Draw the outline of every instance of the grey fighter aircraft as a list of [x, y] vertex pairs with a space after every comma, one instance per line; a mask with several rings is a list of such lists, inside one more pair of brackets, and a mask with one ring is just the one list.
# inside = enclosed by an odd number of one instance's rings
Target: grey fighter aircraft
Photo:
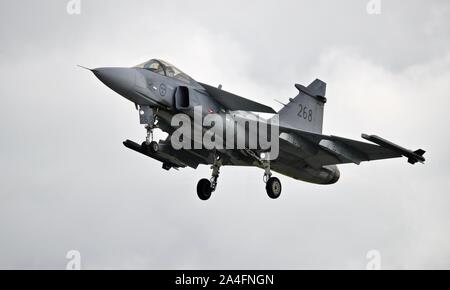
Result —
[[[254, 166], [264, 169], [264, 179], [268, 196], [274, 200], [281, 195], [281, 184], [278, 178], [272, 176], [272, 171], [300, 180], [316, 184], [328, 185], [336, 183], [341, 177], [337, 164], [353, 163], [358, 165], [362, 162], [400, 157], [405, 156], [409, 163], [425, 162], [424, 156], [425, 151], [421, 149], [414, 151], [406, 149], [375, 135], [361, 135], [372, 144], [334, 136], [323, 135], [322, 130], [326, 88], [326, 83], [317, 79], [307, 86], [296, 84], [299, 93], [295, 98], [291, 98], [278, 113], [270, 107], [223, 90], [221, 86], [217, 87], [198, 82], [174, 66], [162, 60], [153, 59], [140, 65], [129, 68], [109, 67], [90, 69], [104, 84], [125, 98], [134, 103], [139, 113], [140, 123], [145, 125], [147, 132], [146, 140], [141, 144], [128, 140], [123, 143], [126, 147], [161, 162], [164, 170], [188, 167], [196, 168], [200, 165], [211, 165], [212, 175], [211, 179], [201, 179], [197, 185], [197, 195], [202, 200], [207, 200], [216, 189], [220, 166]], [[278, 114], [279, 120], [279, 153], [276, 159], [272, 160], [262, 158], [264, 151], [257, 149], [186, 149], [176, 150], [171, 146], [170, 137], [176, 129], [171, 124], [172, 117], [181, 112], [193, 119], [193, 109], [201, 105], [203, 116], [212, 113], [238, 115], [243, 112]], [[153, 131], [156, 127], [169, 134], [168, 138], [159, 142], [153, 141]]]

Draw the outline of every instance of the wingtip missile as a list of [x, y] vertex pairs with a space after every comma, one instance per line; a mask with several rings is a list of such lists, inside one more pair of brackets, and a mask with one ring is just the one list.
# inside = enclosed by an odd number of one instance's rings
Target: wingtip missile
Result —
[[424, 163], [426, 159], [422, 156], [427, 152], [422, 149], [421, 149], [414, 151], [407, 149], [387, 140], [375, 135], [362, 134], [361, 137], [380, 146], [394, 151], [397, 152], [407, 158], [408, 158], [408, 162], [411, 164], [416, 164], [417, 162]]

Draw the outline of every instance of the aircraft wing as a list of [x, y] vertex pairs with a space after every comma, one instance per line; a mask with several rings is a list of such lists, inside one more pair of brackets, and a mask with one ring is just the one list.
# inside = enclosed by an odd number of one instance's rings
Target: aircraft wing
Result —
[[341, 164], [351, 163], [360, 164], [360, 162], [394, 158], [398, 158], [404, 156], [408, 158], [408, 162], [412, 164], [419, 162], [423, 163], [425, 159], [422, 155], [426, 152], [422, 150], [413, 151], [406, 149], [386, 140], [374, 135], [370, 136], [363, 134], [362, 137], [379, 145], [372, 144], [353, 140], [335, 136], [330, 136], [307, 132], [293, 128], [280, 126], [280, 133], [287, 133], [294, 136], [293, 138], [299, 138], [301, 143], [307, 144], [306, 148], [310, 148], [309, 153], [304, 158], [307, 163], [312, 165], [319, 166]]
[[[306, 163], [312, 167], [319, 168], [323, 166], [352, 163], [359, 164], [365, 161], [369, 161], [394, 158], [398, 158], [404, 156], [408, 158], [408, 162], [412, 164], [419, 162], [425, 162], [424, 156], [425, 151], [420, 149], [414, 152], [374, 135], [370, 136], [363, 134], [362, 137], [379, 145], [372, 144], [335, 136], [331, 136], [313, 133], [285, 126], [280, 126], [280, 150], [278, 159], [274, 162], [290, 163], [294, 166], [304, 166]], [[165, 142], [160, 142], [160, 150], [157, 152], [152, 152], [146, 148], [134, 142], [128, 140], [123, 143], [128, 148], [155, 159], [163, 163], [163, 168], [167, 169], [174, 168], [176, 169], [186, 167], [196, 168], [201, 164], [212, 164], [214, 157], [213, 152], [204, 149], [198, 150], [174, 150], [170, 145]], [[244, 150], [226, 150], [220, 150], [227, 156], [224, 161], [223, 165], [246, 166], [250, 166], [255, 164], [255, 160], [251, 155], [245, 154]]]
[[224, 106], [230, 110], [237, 111], [239, 110], [244, 111], [249, 111], [275, 114], [276, 112], [271, 108], [267, 106], [245, 98], [236, 95], [228, 92], [224, 90], [217, 88], [211, 86], [203, 83], [200, 83], [211, 97]]

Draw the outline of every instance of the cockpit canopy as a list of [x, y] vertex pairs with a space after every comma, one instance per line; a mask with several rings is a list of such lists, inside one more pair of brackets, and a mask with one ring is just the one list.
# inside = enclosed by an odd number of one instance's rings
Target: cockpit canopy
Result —
[[146, 69], [151, 71], [168, 77], [172, 77], [175, 78], [184, 82], [190, 83], [194, 82], [194, 80], [186, 74], [171, 64], [165, 61], [157, 59], [153, 59], [151, 60], [136, 66], [138, 68]]

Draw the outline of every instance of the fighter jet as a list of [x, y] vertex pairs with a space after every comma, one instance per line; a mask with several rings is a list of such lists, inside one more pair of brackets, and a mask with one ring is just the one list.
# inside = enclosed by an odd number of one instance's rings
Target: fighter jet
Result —
[[[340, 172], [337, 165], [351, 163], [359, 165], [361, 162], [402, 157], [406, 157], [409, 163], [425, 162], [425, 151], [421, 149], [414, 151], [406, 149], [375, 135], [362, 134], [362, 138], [373, 143], [363, 142], [322, 134], [326, 87], [326, 83], [317, 79], [307, 86], [296, 84], [298, 95], [290, 99], [278, 113], [268, 106], [225, 91], [221, 85], [217, 87], [196, 81], [176, 67], [165, 61], [157, 59], [153, 59], [142, 64], [130, 68], [124, 67], [107, 67], [90, 69], [101, 82], [123, 97], [134, 103], [139, 115], [140, 123], [146, 127], [146, 139], [142, 144], [127, 140], [122, 143], [128, 148], [162, 163], [162, 168], [166, 170], [190, 167], [195, 169], [200, 165], [210, 165], [212, 170], [211, 178], [201, 179], [197, 185], [197, 195], [202, 200], [208, 200], [216, 189], [220, 168], [224, 166], [255, 166], [264, 170], [263, 179], [268, 196], [272, 199], [276, 199], [280, 196], [282, 189], [280, 180], [272, 175], [272, 171], [302, 181], [322, 185], [335, 184], [340, 178]], [[171, 123], [174, 116], [182, 113], [192, 120], [195, 116], [195, 108], [200, 108], [202, 118], [212, 113], [224, 117], [226, 128], [230, 122], [236, 125], [236, 119], [261, 113], [272, 114], [278, 118], [277, 130], [278, 151], [275, 159], [263, 158], [268, 149], [244, 147], [231, 149], [198, 147], [176, 149], [171, 142], [171, 138], [178, 128]], [[157, 128], [169, 134], [166, 140], [153, 141], [153, 130]], [[244, 124], [243, 131], [250, 130]], [[222, 141], [227, 142], [228, 134]]]

